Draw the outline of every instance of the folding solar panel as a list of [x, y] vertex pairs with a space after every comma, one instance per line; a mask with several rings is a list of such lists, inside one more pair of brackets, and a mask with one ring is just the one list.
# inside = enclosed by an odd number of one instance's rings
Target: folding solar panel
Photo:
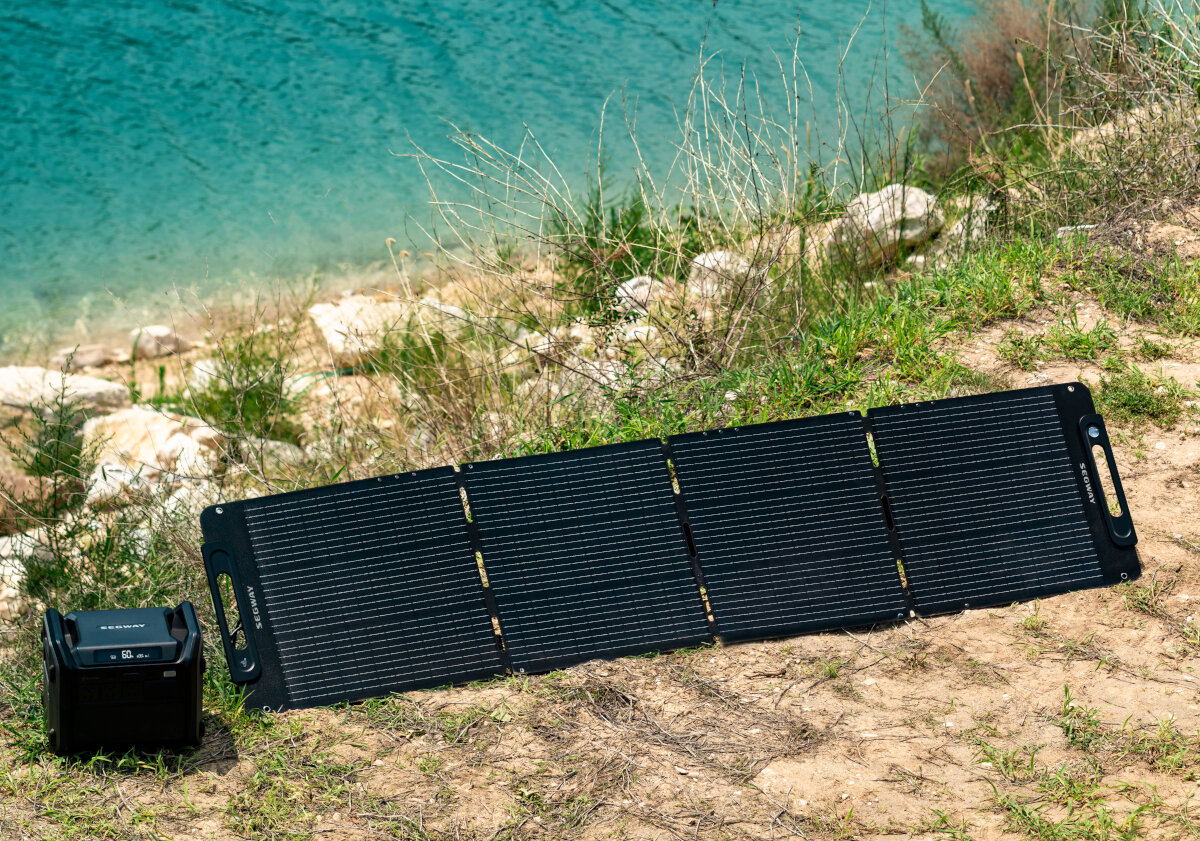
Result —
[[897, 619], [909, 610], [897, 567], [897, 554], [890, 541], [861, 415], [852, 412], [831, 416], [674, 436], [668, 443], [709, 598], [722, 637], [728, 639], [754, 638]]
[[[273, 709], [331, 703], [503, 674], [549, 670], [596, 658], [689, 646], [714, 639], [745, 640], [998, 604], [1132, 579], [1140, 574], [1133, 528], [1106, 432], [1085, 385], [1074, 384], [900, 406], [722, 430], [553, 454], [408, 473], [216, 506], [202, 514], [205, 561], [232, 678], [250, 688], [253, 705]], [[243, 627], [230, 629], [219, 585], [229, 575]], [[1103, 492], [1101, 466], [1111, 467], [1112, 494]]]
[[[493, 676], [504, 672], [453, 469], [441, 468], [226, 504], [205, 510], [202, 520], [206, 561], [233, 679], [250, 684], [253, 705], [275, 709], [373, 697], [390, 692]], [[232, 576], [246, 644], [236, 648], [224, 617], [216, 579], [221, 573]]]
[[[874, 409], [869, 413], [875, 445], [888, 490], [888, 500], [902, 550], [905, 573], [918, 612], [926, 614], [999, 604], [1118, 582], [1139, 574], [1132, 525], [1126, 508], [1118, 518], [1109, 513], [1101, 494], [1091, 444], [1111, 455], [1106, 433], [1083, 384], [1059, 386]], [[1125, 508], [1123, 493], [1115, 503]]]
[[685, 646], [712, 640], [693, 567], [676, 513], [672, 487], [660, 443], [647, 441], [577, 451], [465, 465], [463, 472], [472, 515], [478, 526], [483, 561], [495, 599], [506, 649], [515, 670], [535, 671], [557, 668], [590, 659]]

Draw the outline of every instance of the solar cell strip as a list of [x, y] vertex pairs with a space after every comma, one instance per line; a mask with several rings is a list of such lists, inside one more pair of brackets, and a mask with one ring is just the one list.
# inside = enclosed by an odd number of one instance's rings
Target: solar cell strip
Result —
[[426, 687], [504, 673], [475, 558], [467, 537], [465, 520], [453, 470], [444, 468], [245, 502], [244, 516], [261, 583], [263, 602], [291, 706], [302, 706], [376, 696], [403, 689]]
[[675, 506], [670, 478], [659, 442], [649, 441], [564, 453], [466, 465], [463, 474], [471, 508], [479, 531], [484, 564], [497, 607], [506, 649], [515, 670], [531, 671], [557, 668], [595, 658], [692, 645], [712, 640]]
[[883, 408], [870, 412], [876, 447], [887, 483], [890, 505], [904, 553], [906, 574], [916, 607], [926, 614], [992, 604], [1000, 604], [1104, 583], [1098, 553], [1085, 513], [1052, 389], [1037, 389], [973, 398]]
[[671, 437], [669, 449], [684, 499], [709, 598], [721, 635], [729, 639], [748, 639], [889, 620], [904, 614], [907, 607], [885, 521], [861, 416], [857, 412]]

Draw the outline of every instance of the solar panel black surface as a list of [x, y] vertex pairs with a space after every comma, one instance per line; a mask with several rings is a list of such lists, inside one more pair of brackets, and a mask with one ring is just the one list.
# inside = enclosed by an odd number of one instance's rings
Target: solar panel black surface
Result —
[[1016, 601], [1105, 583], [1077, 466], [1072, 461], [1054, 390], [1046, 388], [882, 408], [870, 411], [876, 449], [887, 482], [890, 504], [903, 551], [906, 575], [916, 608], [924, 614]]
[[284, 698], [267, 691], [257, 693], [253, 703], [271, 706], [307, 706], [496, 675], [504, 672], [476, 561], [466, 533], [466, 522], [453, 469], [442, 468], [252, 500], [223, 507], [221, 515], [209, 514], [207, 533], [229, 527], [211, 521], [243, 519], [255, 565], [242, 570], [248, 581], [258, 585], [261, 598], [257, 605], [263, 624], [258, 647], [265, 666], [279, 669]]
[[[725, 639], [752, 639], [894, 619], [913, 607], [926, 614], [1024, 599], [1133, 578], [1140, 574], [1133, 525], [1114, 468], [1115, 498], [1106, 504], [1096, 463], [1113, 458], [1106, 431], [1084, 385], [1076, 384], [872, 410], [868, 419], [881, 465], [873, 467], [862, 416], [851, 413], [672, 437], [666, 445], [650, 441], [411, 473], [214, 506], [203, 513], [204, 557], [232, 678], [249, 688], [253, 705], [276, 709], [352, 700], [519, 671], [544, 671], [587, 660], [698, 644], [713, 639], [700, 584]], [[246, 633], [243, 647], [235, 648], [217, 582], [229, 574]], [[481, 551], [489, 582], [482, 582], [475, 551]], [[902, 586], [896, 559], [903, 558], [909, 593]], [[471, 521], [464, 514], [460, 488], [469, 494]], [[505, 645], [501, 652], [493, 621], [498, 617]], [[673, 491], [668, 453], [682, 493]]]
[[670, 478], [659, 442], [647, 441], [532, 457], [470, 464], [462, 468], [471, 509], [480, 533], [484, 563], [498, 607], [502, 633], [514, 668], [528, 671], [552, 669], [594, 658], [694, 645], [712, 639], [676, 510]]
[[721, 635], [729, 639], [755, 638], [896, 619], [908, 609], [889, 538], [861, 415], [854, 413], [691, 434], [669, 438], [671, 455], [683, 495], [708, 594]]

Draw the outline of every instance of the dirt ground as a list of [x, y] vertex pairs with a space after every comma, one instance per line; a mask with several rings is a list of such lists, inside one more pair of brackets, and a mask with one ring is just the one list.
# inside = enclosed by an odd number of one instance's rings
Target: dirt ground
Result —
[[[179, 839], [314, 837], [336, 841], [381, 838], [977, 838], [1174, 838], [1200, 833], [1190, 813], [1200, 755], [1200, 638], [1192, 625], [1200, 598], [1200, 439], [1194, 414], [1171, 430], [1114, 428], [1116, 456], [1138, 532], [1144, 578], [1130, 585], [891, 626], [588, 664], [553, 675], [429, 692], [336, 710], [298, 711], [278, 716], [275, 738], [256, 753], [238, 755], [225, 729], [214, 727], [194, 769], [176, 774], [105, 778], [90, 795], [154, 818], [153, 833]], [[1019, 386], [1099, 377], [1095, 365], [1053, 363], [1026, 373], [999, 359], [996, 347], [1008, 331], [1042, 332], [1059, 316], [1037, 312], [959, 344], [961, 361]], [[1144, 365], [1194, 388], [1200, 373], [1194, 346], [1175, 341], [1168, 358]], [[40, 825], [36, 797], [0, 805], [0, 826]], [[1094, 301], [1079, 298], [1075, 310], [1084, 329], [1101, 316]], [[1121, 330], [1122, 345], [1139, 339], [1138, 327]], [[18, 765], [15, 775], [38, 773]]]

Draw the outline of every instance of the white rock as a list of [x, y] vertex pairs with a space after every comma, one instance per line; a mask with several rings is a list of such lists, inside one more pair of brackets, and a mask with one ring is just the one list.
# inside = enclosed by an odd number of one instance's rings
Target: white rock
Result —
[[19, 592], [16, 587], [10, 586], [0, 588], [0, 619], [7, 620], [12, 620], [17, 618], [21, 612], [21, 605], [19, 596]]
[[247, 442], [251, 458], [266, 465], [281, 466], [294, 466], [302, 463], [308, 458], [305, 450], [298, 446], [287, 442], [266, 439], [250, 438]]
[[101, 464], [93, 471], [86, 498], [87, 505], [97, 509], [118, 506], [132, 501], [133, 494], [146, 487], [147, 483], [141, 472], [127, 466], [110, 464]]
[[621, 339], [624, 344], [634, 344], [647, 347], [657, 343], [660, 332], [656, 326], [638, 322], [627, 326], [622, 333]]
[[687, 285], [689, 292], [702, 298], [709, 299], [717, 298], [726, 287], [739, 283], [745, 279], [750, 271], [751, 265], [747, 259], [731, 251], [719, 250], [699, 254], [693, 262], [689, 274]]
[[119, 408], [129, 404], [129, 391], [124, 385], [93, 377], [50, 370], [38, 367], [9, 366], [0, 368], [0, 404], [23, 410], [40, 409], [44, 411], [51, 411], [59, 393], [64, 392], [66, 396], [86, 409], [93, 411]]
[[23, 578], [24, 564], [25, 560], [34, 560], [47, 561], [53, 559], [53, 554], [45, 542], [41, 531], [32, 531], [0, 537], [0, 588], [16, 588]]
[[631, 278], [620, 285], [616, 292], [616, 304], [619, 309], [626, 312], [647, 312], [651, 303], [660, 297], [665, 284], [648, 275], [640, 275]]
[[1082, 225], [1063, 226], [1058, 228], [1055, 234], [1055, 238], [1064, 238], [1075, 234], [1093, 231], [1098, 227], [1096, 224], [1080, 224]]
[[427, 295], [420, 298], [418, 312], [422, 318], [437, 316], [446, 316], [443, 320], [460, 321], [465, 322], [469, 321], [470, 317], [466, 310], [454, 305], [447, 303], [432, 295]]
[[106, 416], [91, 419], [83, 425], [84, 444], [95, 451], [98, 464], [144, 469], [153, 477], [159, 473], [161, 468], [157, 458], [158, 453], [176, 433], [182, 432], [182, 427], [178, 422], [164, 414], [137, 405]]
[[938, 268], [944, 268], [957, 259], [961, 259], [972, 244], [981, 240], [986, 233], [990, 215], [995, 211], [996, 206], [990, 199], [979, 198], [967, 203], [964, 214], [949, 229], [943, 230], [923, 253], [913, 255], [907, 263], [916, 268], [931, 266]]
[[863, 266], [876, 266], [895, 259], [901, 247], [913, 248], [928, 240], [941, 229], [944, 219], [933, 196], [918, 188], [893, 183], [876, 193], [861, 194], [847, 205], [845, 214], [831, 230], [827, 245], [831, 253]]
[[210, 475], [211, 467], [201, 470], [200, 459], [208, 461], [217, 447], [220, 439], [216, 430], [198, 420], [180, 417], [135, 405], [106, 416], [91, 419], [83, 425], [84, 444], [95, 449], [98, 464], [133, 468], [145, 480], [157, 478], [162, 472], [178, 467], [177, 462], [184, 457], [188, 468], [200, 471], [200, 475]]
[[90, 344], [66, 348], [58, 350], [51, 359], [51, 364], [56, 370], [73, 371], [101, 366], [116, 362], [125, 362], [129, 360], [129, 354], [102, 344]]
[[166, 469], [172, 469], [183, 454], [192, 449], [199, 451], [199, 444], [191, 438], [182, 432], [175, 432], [155, 450], [154, 461]]
[[196, 516], [205, 508], [220, 501], [221, 497], [220, 488], [214, 484], [201, 482], [186, 484], [174, 491], [163, 503], [163, 511], [171, 516], [185, 517]]
[[325, 340], [334, 364], [339, 367], [352, 367], [361, 363], [369, 356], [384, 348], [389, 334], [405, 329], [412, 313], [411, 308], [401, 302], [393, 300], [381, 300], [361, 295], [352, 295], [333, 303], [316, 304], [308, 310], [310, 316]]
[[186, 352], [194, 347], [193, 343], [180, 335], [171, 327], [164, 325], [150, 325], [150, 326], [135, 328], [130, 331], [130, 340], [137, 359], [151, 359]]
[[170, 471], [174, 480], [203, 479], [213, 476], [214, 468], [210, 450], [204, 446], [195, 438], [183, 432], [176, 432], [156, 452], [155, 460], [163, 471]]
[[192, 366], [188, 379], [188, 388], [193, 392], [202, 392], [209, 388], [218, 376], [217, 362], [212, 359], [202, 359], [196, 361]]

